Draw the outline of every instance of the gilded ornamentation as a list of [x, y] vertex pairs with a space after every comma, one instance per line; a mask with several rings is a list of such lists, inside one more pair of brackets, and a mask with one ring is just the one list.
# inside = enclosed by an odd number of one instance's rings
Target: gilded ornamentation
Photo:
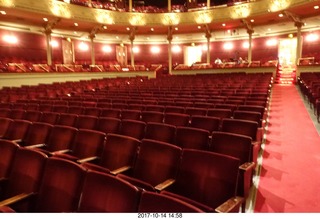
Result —
[[271, 12], [275, 12], [278, 11], [283, 10], [290, 6], [292, 0], [271, 0], [269, 4], [269, 9]]
[[239, 4], [241, 5], [237, 5], [233, 7], [232, 8], [230, 16], [234, 19], [236, 19], [245, 18], [249, 16], [251, 12], [251, 9], [250, 4]]

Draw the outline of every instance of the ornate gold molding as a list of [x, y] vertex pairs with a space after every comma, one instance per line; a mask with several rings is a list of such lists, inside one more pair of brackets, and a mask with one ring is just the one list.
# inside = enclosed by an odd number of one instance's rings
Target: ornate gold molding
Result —
[[182, 24], [182, 25], [199, 24], [203, 24], [215, 22], [223, 22], [231, 19], [241, 19], [255, 15], [262, 15], [271, 11], [283, 10], [292, 6], [302, 5], [311, 1], [309, 0], [262, 0], [226, 7], [218, 7], [207, 10], [178, 13], [149, 13], [123, 12], [111, 11], [100, 9], [89, 8], [53, 0], [42, 1], [36, 0], [0, 0], [0, 6], [18, 9], [34, 13], [38, 13], [50, 14], [62, 18], [71, 18], [79, 22], [84, 21], [112, 25], [139, 26], [166, 26]]

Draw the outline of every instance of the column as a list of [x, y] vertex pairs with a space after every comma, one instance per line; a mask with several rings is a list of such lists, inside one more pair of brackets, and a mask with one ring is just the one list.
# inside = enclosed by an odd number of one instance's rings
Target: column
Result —
[[207, 58], [206, 56], [207, 59], [206, 60], [207, 64], [210, 64], [210, 41], [211, 35], [208, 31], [206, 34], [207, 42]]
[[95, 34], [90, 34], [89, 36], [91, 43], [91, 65], [93, 65], [94, 67], [95, 63], [95, 57], [94, 42]]
[[172, 10], [171, 4], [171, 0], [168, 0], [168, 12], [171, 12]]
[[134, 49], [133, 51], [134, 46], [135, 32], [137, 28], [138, 27], [132, 27], [130, 32], [129, 39], [131, 43], [131, 47], [130, 52], [131, 56], [130, 54], [131, 58], [131, 65], [133, 68], [135, 64], [134, 61]]
[[302, 54], [302, 42], [301, 29], [303, 25], [303, 23], [301, 22], [296, 22], [295, 25], [297, 28], [297, 42], [296, 55], [296, 59], [295, 63], [297, 66], [300, 58], [301, 58]]
[[51, 37], [51, 32], [53, 31], [49, 30], [46, 30], [45, 32], [46, 36], [46, 40], [47, 54], [47, 63], [50, 67], [52, 64], [52, 52]]
[[207, 0], [207, 8], [210, 8], [211, 5], [210, 0]]
[[248, 62], [250, 63], [252, 60], [252, 35], [254, 31], [250, 29], [248, 30], [247, 31], [248, 35], [249, 33], [249, 41], [248, 56]]
[[130, 37], [131, 47], [131, 51], [130, 49], [131, 55], [131, 65], [133, 68], [135, 64], [134, 57], [134, 50], [133, 52], [134, 44], [134, 39], [131, 39]]
[[173, 36], [172, 31], [172, 26], [168, 27], [168, 33], [167, 37], [168, 43], [168, 71], [171, 76], [172, 73], [172, 41], [173, 37], [172, 34]]
[[129, 12], [132, 12], [133, 6], [133, 5], [132, 2], [133, 4], [132, 0], [129, 0]]

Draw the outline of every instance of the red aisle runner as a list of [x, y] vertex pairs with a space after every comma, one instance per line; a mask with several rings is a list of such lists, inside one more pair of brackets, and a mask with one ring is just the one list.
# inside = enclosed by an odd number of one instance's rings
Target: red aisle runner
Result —
[[287, 86], [275, 85], [273, 89], [270, 111], [266, 145], [263, 154], [262, 166], [254, 211], [263, 213], [270, 212], [287, 212], [285, 213], [300, 212], [304, 213], [311, 212], [320, 212], [320, 137], [317, 132], [298, 92], [295, 86]]

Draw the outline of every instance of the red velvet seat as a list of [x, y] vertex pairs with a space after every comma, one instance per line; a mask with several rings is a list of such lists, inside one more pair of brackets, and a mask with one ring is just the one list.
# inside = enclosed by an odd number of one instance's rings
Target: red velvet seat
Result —
[[238, 159], [228, 156], [206, 151], [190, 149], [183, 149], [181, 164], [179, 166], [179, 171], [175, 181], [172, 185], [160, 193], [171, 196], [179, 199], [197, 207], [206, 212], [239, 212], [243, 199], [243, 198], [236, 196], [239, 163]]
[[96, 130], [101, 131], [107, 134], [112, 133], [118, 133], [120, 129], [121, 121], [120, 119], [111, 117], [99, 117], [98, 122], [96, 128]]
[[39, 121], [40, 122], [48, 123], [51, 124], [55, 125], [59, 119], [60, 114], [55, 112], [42, 112], [42, 115]]
[[182, 149], [174, 145], [163, 142], [158, 141], [149, 139], [143, 139], [136, 159], [131, 170], [117, 176], [128, 181], [139, 188], [153, 191], [157, 190], [161, 190], [169, 184], [175, 179], [178, 167], [180, 163], [181, 153]]
[[[39, 189], [43, 174], [45, 165], [48, 157], [44, 154], [38, 151], [24, 148], [19, 148], [16, 152], [12, 164], [12, 166], [7, 178], [6, 178], [1, 191], [3, 191], [0, 196], [0, 207], [4, 203], [10, 206], [14, 206], [14, 210], [17, 212], [26, 212], [30, 211], [32, 206], [30, 204], [26, 204], [21, 200], [27, 200], [32, 198], [39, 190]], [[11, 202], [7, 201], [11, 198]]]
[[144, 138], [145, 134], [146, 123], [142, 121], [136, 120], [125, 119], [121, 121], [120, 131], [119, 134], [128, 136], [133, 137], [140, 140], [143, 138]]
[[78, 117], [78, 115], [77, 114], [61, 113], [60, 113], [59, 117], [56, 123], [54, 124], [58, 125], [71, 126], [75, 127]]
[[0, 138], [2, 138], [7, 130], [11, 122], [13, 122], [13, 119], [0, 117]]
[[41, 112], [37, 110], [26, 110], [26, 111], [24, 115], [23, 119], [26, 120], [33, 122], [38, 122], [42, 116], [42, 112]]
[[8, 140], [0, 139], [0, 179], [3, 178], [8, 177], [8, 175], [10, 172], [12, 163], [15, 156], [15, 154], [19, 147], [19, 145], [12, 141]]
[[121, 111], [120, 109], [112, 108], [104, 108], [102, 109], [101, 110], [100, 117], [109, 117], [116, 118], [120, 119]]
[[149, 139], [151, 139], [165, 142], [173, 144], [175, 139], [176, 127], [173, 125], [162, 123], [149, 122], [146, 127], [145, 136], [144, 138]]
[[103, 151], [100, 158], [96, 164], [88, 163], [83, 163], [82, 165], [87, 168], [93, 170], [116, 174], [120, 171], [120, 173], [123, 169], [127, 169], [133, 166], [138, 151], [139, 145], [140, 147], [141, 142], [135, 138], [127, 136], [116, 134], [108, 133], [106, 139], [105, 145]]
[[98, 122], [98, 117], [94, 116], [86, 115], [79, 115], [75, 124], [75, 127], [79, 129], [96, 129]]
[[137, 212], [139, 202], [140, 198], [140, 191], [135, 187], [127, 182], [109, 174], [93, 171], [89, 171], [86, 175], [82, 192], [81, 198], [77, 212], [91, 212], [100, 213], [104, 212], [113, 213], [122, 213]]
[[86, 174], [86, 170], [78, 164], [67, 160], [54, 157], [50, 157], [52, 158], [48, 158], [47, 163], [45, 167], [44, 174], [40, 188], [37, 198], [35, 202], [35, 208], [33, 212], [62, 212], [66, 213], [70, 212], [76, 212], [78, 208], [80, 198], [84, 180]]
[[95, 130], [83, 129], [79, 129], [76, 134], [72, 143], [71, 149], [67, 151], [63, 151], [62, 153], [57, 152], [53, 155], [55, 156], [74, 161], [81, 162], [79, 163], [84, 162], [93, 161], [99, 159], [101, 155], [102, 151], [104, 147], [106, 135], [104, 132], [97, 131]]
[[176, 126], [187, 126], [189, 125], [189, 121], [190, 117], [188, 114], [182, 113], [165, 113], [164, 116], [164, 123], [169, 124]]
[[207, 150], [209, 145], [209, 138], [210, 134], [209, 131], [202, 129], [190, 127], [177, 127], [176, 130], [175, 145], [176, 145], [182, 148], [191, 148], [196, 149]]
[[32, 122], [25, 120], [15, 119], [17, 120], [13, 120], [9, 125], [5, 133], [2, 138], [4, 139], [11, 140], [19, 140], [24, 138], [27, 133], [28, 130], [32, 123]]
[[141, 120], [145, 122], [145, 123], [152, 122], [156, 122], [161, 123], [163, 122], [164, 114], [162, 112], [152, 111], [142, 111], [141, 116]]
[[53, 127], [54, 126], [48, 123], [35, 122], [31, 124], [26, 134], [22, 139], [15, 141], [17, 143], [21, 146], [27, 146], [39, 144], [44, 144], [46, 143], [51, 131]]
[[[210, 151], [227, 155], [240, 159], [239, 173], [238, 186], [238, 190], [237, 195], [244, 197], [246, 199], [248, 198], [250, 190], [252, 183], [253, 172], [255, 164], [251, 159], [253, 155], [253, 150], [252, 139], [247, 136], [237, 134], [224, 132], [213, 132], [212, 135], [211, 143], [210, 147]], [[243, 203], [242, 210], [245, 211], [245, 200]]]
[[50, 155], [53, 153], [60, 151], [66, 151], [70, 150], [71, 147], [74, 139], [78, 130], [76, 128], [68, 126], [54, 125], [49, 135], [45, 144], [39, 145], [31, 145], [27, 147], [37, 148], [47, 154]]
[[207, 113], [207, 117], [208, 116], [216, 117], [221, 119], [226, 118], [230, 118], [232, 117], [232, 113], [231, 109], [221, 109], [215, 108], [213, 109], [208, 109]]
[[121, 119], [125, 119], [140, 120], [141, 116], [141, 111], [139, 110], [128, 109], [124, 109], [122, 110], [121, 111]]
[[190, 126], [191, 127], [202, 129], [209, 131], [211, 134], [213, 131], [217, 131], [220, 129], [221, 119], [217, 117], [207, 116], [198, 116], [196, 115], [191, 117]]
[[11, 109], [10, 114], [9, 112], [9, 117], [12, 119], [24, 119], [26, 111], [27, 110], [21, 109]]

